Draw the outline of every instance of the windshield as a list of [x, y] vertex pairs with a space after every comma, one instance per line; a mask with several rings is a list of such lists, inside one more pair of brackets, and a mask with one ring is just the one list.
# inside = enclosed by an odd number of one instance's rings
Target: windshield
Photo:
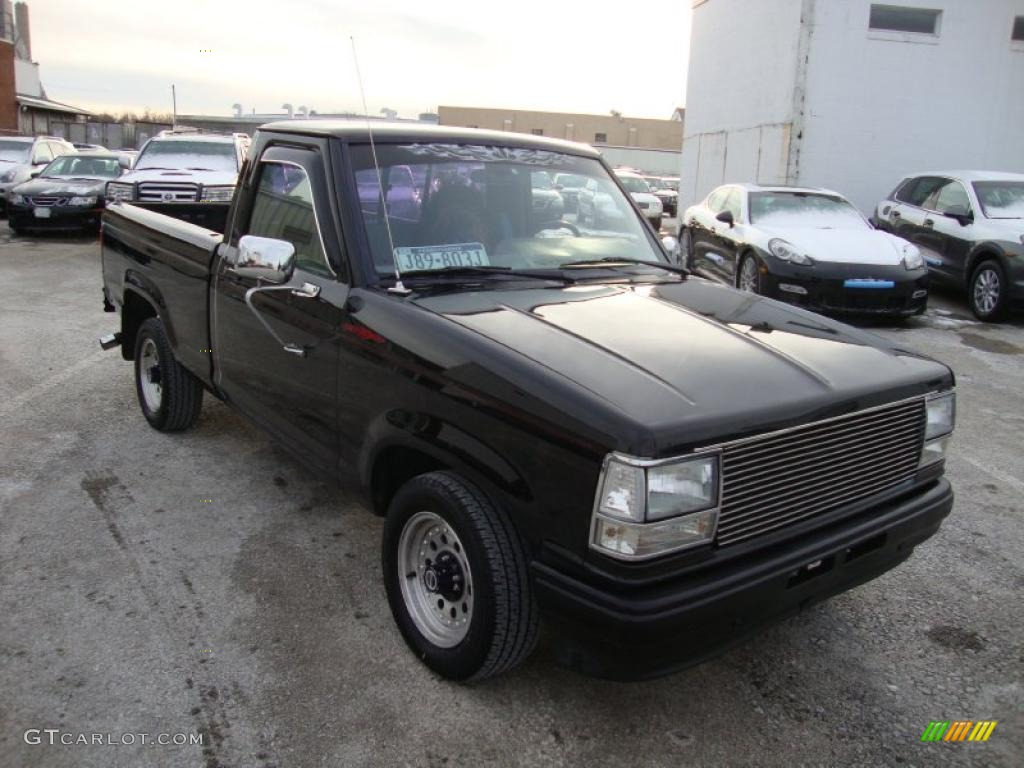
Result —
[[234, 143], [226, 141], [200, 141], [160, 140], [150, 140], [140, 155], [135, 165], [135, 170], [143, 170], [150, 168], [203, 170], [234, 172], [238, 170]]
[[544, 170], [539, 172], [533, 172], [531, 175], [531, 183], [534, 188], [539, 189], [549, 190], [553, 189], [553, 183], [550, 174]]
[[972, 183], [986, 218], [1024, 218], [1024, 181], [981, 181]]
[[[377, 152], [384, 189], [388, 190], [385, 207], [381, 205], [381, 191], [369, 145], [353, 146], [355, 177], [362, 214], [375, 267], [380, 275], [394, 274], [396, 261], [401, 272], [462, 267], [494, 267], [514, 269], [557, 269], [570, 262], [617, 258], [664, 262], [664, 256], [652, 234], [598, 160], [549, 151], [473, 145], [378, 145]], [[542, 205], [533, 199], [533, 189], [543, 177], [558, 178], [561, 170], [585, 181], [579, 193], [579, 212], [570, 212], [558, 199]], [[411, 190], [391, 183], [396, 172], [413, 185]], [[392, 254], [382, 207], [386, 212], [395, 247]]]
[[619, 176], [619, 180], [628, 191], [632, 193], [650, 193], [651, 190], [646, 181], [642, 178], [626, 176]]
[[106, 157], [96, 157], [68, 154], [54, 160], [41, 172], [40, 177], [52, 177], [61, 176], [85, 178], [114, 178], [120, 175], [121, 169], [116, 156]]
[[870, 229], [870, 225], [850, 203], [838, 197], [800, 192], [753, 192], [749, 194], [750, 222], [757, 225], [816, 229]]
[[586, 177], [573, 174], [560, 173], [555, 175], [554, 180], [555, 185], [568, 189], [578, 189], [584, 186], [586, 182]]
[[29, 155], [33, 143], [29, 142], [4, 140], [0, 140], [0, 161], [20, 163], [28, 163]]

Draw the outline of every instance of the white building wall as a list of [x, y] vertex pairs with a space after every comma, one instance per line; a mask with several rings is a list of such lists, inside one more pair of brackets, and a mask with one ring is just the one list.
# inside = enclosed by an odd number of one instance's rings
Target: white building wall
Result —
[[680, 152], [668, 150], [631, 147], [623, 147], [604, 145], [595, 145], [594, 148], [598, 150], [608, 163], [613, 166], [625, 166], [638, 169], [653, 174], [674, 175], [678, 172], [680, 161]]
[[[804, 109], [797, 180], [801, 184], [826, 186], [842, 192], [867, 214], [895, 185], [902, 175], [925, 170], [964, 168], [1024, 172], [1024, 45], [1010, 41], [1014, 15], [1024, 15], [1024, 0], [884, 0], [887, 4], [942, 9], [938, 38], [868, 30], [871, 0], [816, 0], [810, 33]], [[698, 117], [687, 105], [688, 120]]]
[[710, 189], [722, 183], [758, 179], [767, 182], [783, 181], [786, 177], [801, 29], [801, 8], [808, 0], [694, 0], [681, 174], [680, 203], [685, 206], [704, 197]]

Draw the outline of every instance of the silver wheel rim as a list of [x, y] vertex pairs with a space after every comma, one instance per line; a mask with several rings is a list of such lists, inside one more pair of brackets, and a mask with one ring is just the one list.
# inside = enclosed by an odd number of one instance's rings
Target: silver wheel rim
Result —
[[140, 386], [147, 409], [153, 413], [159, 410], [162, 402], [162, 389], [158, 351], [155, 342], [150, 338], [145, 338], [140, 354], [139, 371]]
[[979, 273], [974, 286], [974, 296], [975, 304], [980, 312], [987, 315], [993, 312], [998, 304], [1001, 290], [999, 275], [992, 269], [984, 269]]
[[398, 577], [405, 606], [416, 627], [427, 640], [438, 647], [449, 648], [461, 643], [469, 628], [473, 614], [473, 580], [465, 550], [453, 529], [437, 513], [422, 511], [413, 515], [404, 525], [398, 544]]
[[757, 266], [753, 259], [749, 258], [744, 261], [741, 269], [740, 278], [740, 289], [747, 292], [756, 293], [758, 279]]

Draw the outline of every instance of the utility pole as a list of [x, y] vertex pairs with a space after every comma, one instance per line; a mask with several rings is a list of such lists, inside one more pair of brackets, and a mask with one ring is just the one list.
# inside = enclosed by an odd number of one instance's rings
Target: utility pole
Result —
[[176, 130], [176, 118], [177, 114], [176, 103], [176, 89], [174, 84], [171, 85], [172, 97], [172, 130]]

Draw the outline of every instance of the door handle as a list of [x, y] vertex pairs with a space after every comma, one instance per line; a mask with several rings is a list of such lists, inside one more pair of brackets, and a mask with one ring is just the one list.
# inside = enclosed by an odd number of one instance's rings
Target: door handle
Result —
[[901, 218], [901, 214], [899, 210], [893, 210], [891, 213], [891, 217], [895, 219]]
[[934, 221], [930, 218], [926, 218], [923, 222], [923, 226], [930, 228], [934, 226]]

